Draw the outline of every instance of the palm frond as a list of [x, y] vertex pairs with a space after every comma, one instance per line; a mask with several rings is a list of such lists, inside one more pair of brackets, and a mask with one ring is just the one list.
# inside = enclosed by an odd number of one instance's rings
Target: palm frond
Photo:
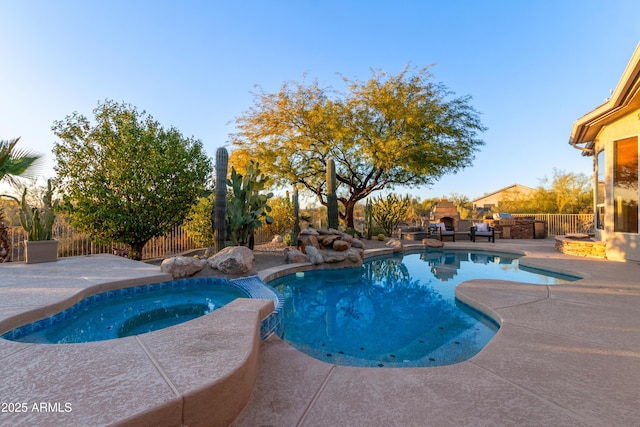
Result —
[[31, 178], [35, 177], [40, 173], [42, 165], [42, 156], [34, 151], [23, 149], [17, 149], [16, 146], [20, 138], [19, 137], [11, 140], [0, 140], [0, 182], [5, 181], [15, 186], [18, 183], [17, 178]]

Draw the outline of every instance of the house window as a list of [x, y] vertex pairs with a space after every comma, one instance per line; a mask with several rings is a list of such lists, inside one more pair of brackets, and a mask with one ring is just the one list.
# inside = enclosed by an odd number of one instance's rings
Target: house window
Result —
[[596, 193], [596, 228], [604, 230], [605, 218], [605, 151], [600, 151], [597, 156], [596, 167], [597, 172], [596, 175], [597, 180]]
[[613, 192], [614, 218], [614, 231], [621, 232], [638, 233], [638, 136], [614, 141]]

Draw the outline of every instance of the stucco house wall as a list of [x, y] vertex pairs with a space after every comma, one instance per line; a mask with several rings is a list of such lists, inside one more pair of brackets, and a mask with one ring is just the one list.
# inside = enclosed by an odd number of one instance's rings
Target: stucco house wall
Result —
[[524, 197], [528, 196], [536, 190], [529, 187], [518, 184], [514, 184], [509, 186], [475, 199], [471, 201], [474, 210], [485, 208], [491, 208], [495, 211], [493, 208], [499, 209], [499, 204], [502, 199], [507, 196], [513, 197], [515, 195], [523, 196]]
[[[634, 136], [640, 136], [640, 108], [632, 111], [608, 125], [602, 128], [595, 140], [595, 154], [604, 150], [605, 170], [605, 195], [613, 194], [613, 142], [615, 141]], [[614, 216], [614, 201], [612, 197], [605, 197], [605, 216], [604, 220], [605, 226], [604, 230], [596, 229], [595, 233], [597, 240], [606, 242], [606, 255], [608, 259], [617, 260], [633, 260], [640, 261], [640, 235], [636, 233], [613, 232]], [[596, 168], [602, 166], [595, 163], [596, 155], [594, 161], [594, 178]]]
[[[640, 44], [638, 44], [611, 97], [603, 104], [574, 122], [569, 143], [580, 150], [584, 156], [591, 156], [594, 160], [594, 211], [604, 219], [604, 226], [600, 228], [595, 224], [594, 234], [597, 240], [605, 242], [607, 258], [614, 260], [640, 261], [640, 236], [638, 232], [630, 232], [614, 231], [615, 212], [614, 187], [614, 158], [615, 142], [635, 137], [640, 145]], [[598, 179], [599, 171], [604, 191], [604, 200], [602, 200]], [[636, 187], [640, 201], [640, 185], [636, 181]], [[604, 205], [604, 215], [599, 208], [599, 202]], [[640, 211], [638, 211], [636, 219], [640, 220]], [[633, 172], [637, 173], [638, 164]], [[603, 160], [603, 164], [597, 163]]]

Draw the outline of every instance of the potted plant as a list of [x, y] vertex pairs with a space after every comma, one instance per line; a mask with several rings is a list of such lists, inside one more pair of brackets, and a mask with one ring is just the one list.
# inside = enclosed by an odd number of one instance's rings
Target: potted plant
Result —
[[42, 202], [40, 207], [34, 207], [29, 205], [26, 200], [27, 192], [26, 187], [20, 201], [20, 209], [19, 216], [20, 222], [27, 235], [27, 239], [25, 242], [25, 259], [26, 263], [35, 263], [57, 261], [58, 241], [52, 238], [52, 232], [55, 219], [55, 214], [54, 210], [58, 202], [53, 200], [53, 190], [51, 180], [47, 180], [47, 188], [42, 198]]

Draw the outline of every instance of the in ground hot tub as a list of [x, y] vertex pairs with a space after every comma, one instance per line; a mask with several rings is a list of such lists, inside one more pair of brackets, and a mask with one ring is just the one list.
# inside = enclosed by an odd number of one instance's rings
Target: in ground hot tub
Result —
[[[210, 313], [238, 298], [251, 298], [272, 299], [276, 308], [281, 306], [278, 295], [270, 289], [256, 277], [233, 280], [215, 278], [185, 279], [126, 288], [95, 294], [52, 316], [11, 330], [0, 336], [8, 340], [32, 343], [55, 344], [80, 343], [113, 339], [146, 333], [176, 325]], [[263, 337], [275, 330], [279, 309], [265, 321]]]

